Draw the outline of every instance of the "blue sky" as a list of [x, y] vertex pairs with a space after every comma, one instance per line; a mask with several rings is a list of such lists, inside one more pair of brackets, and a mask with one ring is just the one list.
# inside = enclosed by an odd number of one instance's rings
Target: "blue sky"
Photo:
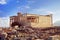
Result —
[[53, 14], [53, 22], [58, 21], [60, 20], [60, 0], [0, 0], [0, 17], [5, 18], [7, 17], [8, 19], [9, 16], [16, 15], [17, 12], [28, 13], [36, 14], [40, 15], [49, 14]]

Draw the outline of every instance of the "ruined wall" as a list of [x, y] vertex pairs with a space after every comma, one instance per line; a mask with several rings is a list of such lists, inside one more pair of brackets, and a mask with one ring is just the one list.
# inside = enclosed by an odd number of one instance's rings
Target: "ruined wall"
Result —
[[52, 15], [51, 14], [49, 15], [27, 15], [30, 16], [35, 16], [36, 17], [35, 21], [36, 19], [36, 22], [31, 22], [31, 26], [37, 28], [35, 27], [40, 28], [51, 27], [53, 26], [52, 19]]
[[11, 16], [10, 19], [10, 25], [11, 27], [12, 23], [17, 22], [20, 24], [27, 25], [29, 24], [30, 27], [30, 23], [27, 22], [27, 17], [21, 13], [17, 13], [17, 16]]

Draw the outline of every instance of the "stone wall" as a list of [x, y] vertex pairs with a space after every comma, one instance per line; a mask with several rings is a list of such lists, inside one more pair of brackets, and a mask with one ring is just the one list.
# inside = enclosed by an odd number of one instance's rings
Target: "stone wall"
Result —
[[31, 22], [31, 26], [37, 28], [35, 27], [40, 28], [51, 27], [53, 26], [52, 19], [52, 15], [51, 14], [49, 15], [34, 15], [30, 14], [30, 15], [27, 14], [27, 18], [29, 16], [32, 16], [36, 17], [35, 22]]

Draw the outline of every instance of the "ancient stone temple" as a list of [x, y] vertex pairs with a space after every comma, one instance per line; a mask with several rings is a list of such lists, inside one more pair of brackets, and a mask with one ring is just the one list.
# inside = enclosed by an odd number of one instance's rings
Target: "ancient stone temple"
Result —
[[18, 15], [16, 16], [11, 16], [10, 19], [10, 25], [14, 22], [20, 22], [18, 23], [23, 22], [25, 22], [25, 26], [27, 22], [28, 24], [29, 22], [28, 26], [29, 25], [32, 27], [37, 28], [41, 28], [52, 27], [53, 26], [52, 19], [52, 14], [46, 15], [42, 15], [30, 14], [26, 14], [18, 13]]

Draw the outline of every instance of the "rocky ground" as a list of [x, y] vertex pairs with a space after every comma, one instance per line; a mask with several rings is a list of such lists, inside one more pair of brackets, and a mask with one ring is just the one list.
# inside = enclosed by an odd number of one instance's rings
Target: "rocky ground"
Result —
[[60, 35], [60, 27], [56, 27], [46, 28], [40, 29], [42, 28], [38, 29], [40, 28], [35, 28], [22, 26], [17, 28], [12, 28], [4, 29], [1, 31], [0, 32], [0, 39], [3, 40], [30, 40], [40, 39], [43, 40], [41, 39], [46, 40], [50, 37], [48, 36], [59, 35]]

